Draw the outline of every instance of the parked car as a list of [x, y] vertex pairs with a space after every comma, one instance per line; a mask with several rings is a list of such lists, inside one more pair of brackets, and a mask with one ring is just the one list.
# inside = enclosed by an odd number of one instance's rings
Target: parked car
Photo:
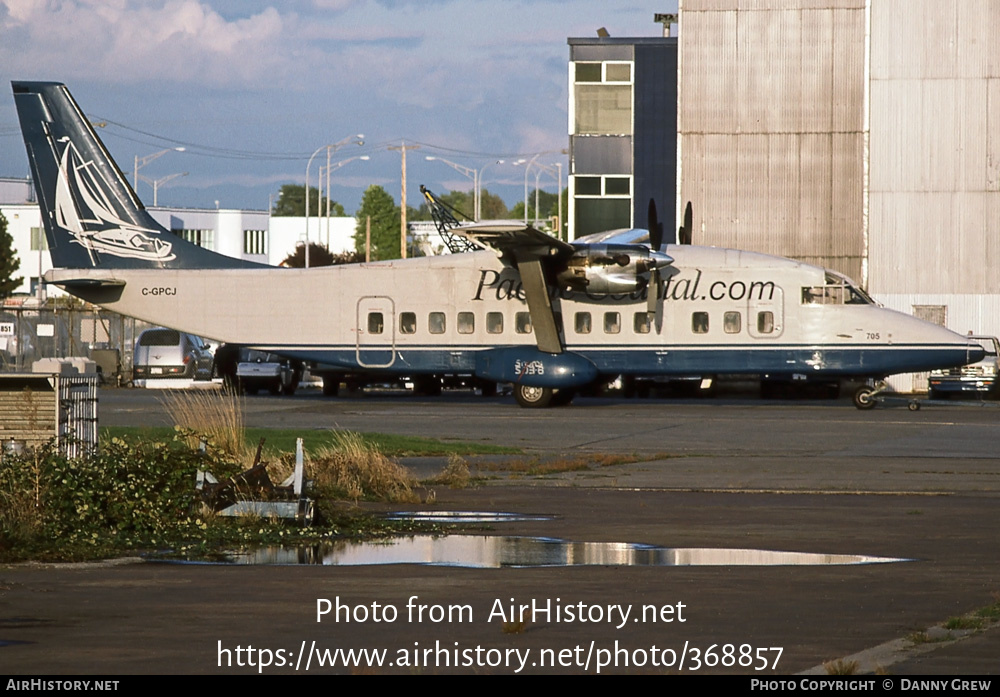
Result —
[[241, 392], [255, 394], [261, 389], [266, 389], [272, 394], [282, 394], [289, 396], [294, 395], [302, 376], [302, 366], [301, 362], [268, 352], [237, 345], [223, 345], [216, 351], [215, 370], [227, 386]]
[[969, 339], [978, 343], [986, 349], [986, 355], [979, 362], [955, 368], [931, 371], [928, 380], [928, 396], [932, 399], [947, 398], [953, 395], [967, 395], [979, 398], [995, 398], [1000, 396], [1000, 383], [997, 382], [998, 360], [1000, 353], [1000, 343], [995, 336], [975, 336], [969, 335]]
[[212, 378], [214, 356], [210, 344], [200, 337], [170, 329], [161, 327], [144, 330], [140, 335], [136, 343], [133, 358], [133, 380], [140, 380], [168, 378], [182, 378], [208, 380]]

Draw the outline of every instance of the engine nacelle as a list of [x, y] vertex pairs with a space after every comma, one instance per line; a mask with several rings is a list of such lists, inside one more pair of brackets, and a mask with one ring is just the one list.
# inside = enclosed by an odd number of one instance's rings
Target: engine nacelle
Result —
[[643, 245], [615, 244], [591, 244], [578, 246], [577, 250], [567, 261], [564, 269], [558, 272], [556, 279], [560, 286], [572, 290], [597, 294], [629, 293], [644, 289], [649, 282], [652, 271], [672, 263], [672, 258], [662, 252], [654, 251]]
[[523, 346], [492, 349], [476, 353], [476, 377], [498, 382], [510, 382], [536, 387], [549, 387], [558, 389], [578, 387], [592, 383], [597, 378], [598, 372], [596, 366], [586, 358], [571, 352], [552, 354], [541, 351], [533, 346]]

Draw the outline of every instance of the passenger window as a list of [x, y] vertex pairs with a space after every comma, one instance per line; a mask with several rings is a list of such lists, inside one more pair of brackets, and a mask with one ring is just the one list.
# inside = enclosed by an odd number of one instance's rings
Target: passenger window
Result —
[[519, 334], [528, 334], [532, 332], [532, 327], [530, 313], [528, 312], [517, 312], [515, 315], [515, 331]]
[[774, 319], [773, 312], [769, 311], [760, 311], [757, 316], [757, 329], [759, 333], [764, 334], [774, 333]]
[[579, 334], [591, 334], [592, 324], [591, 314], [588, 312], [577, 312], [575, 315], [575, 331]]
[[604, 331], [608, 334], [615, 334], [619, 333], [621, 329], [620, 316], [619, 312], [606, 312], [604, 315]]
[[457, 328], [459, 334], [472, 334], [475, 329], [475, 324], [474, 313], [470, 312], [458, 312], [458, 321]]
[[724, 319], [724, 332], [730, 334], [738, 334], [741, 330], [741, 313], [736, 311], [725, 312]]
[[400, 314], [400, 330], [401, 334], [414, 334], [416, 331], [416, 317], [414, 312], [404, 312]]
[[428, 329], [431, 334], [444, 334], [446, 327], [445, 313], [441, 312], [430, 312], [428, 318]]
[[383, 314], [380, 312], [370, 312], [368, 315], [368, 334], [382, 334], [384, 325]]
[[504, 318], [502, 313], [498, 312], [488, 312], [486, 318], [486, 329], [489, 334], [499, 334], [503, 332], [503, 322]]
[[648, 312], [636, 312], [634, 315], [634, 332], [640, 334], [646, 334], [650, 332], [650, 317]]
[[692, 331], [696, 334], [706, 334], [709, 330], [709, 316], [707, 312], [694, 312], [692, 315]]

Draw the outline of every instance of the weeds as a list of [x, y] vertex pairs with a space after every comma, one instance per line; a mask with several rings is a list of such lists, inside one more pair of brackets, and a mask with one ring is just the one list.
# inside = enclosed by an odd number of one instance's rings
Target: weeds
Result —
[[664, 459], [664, 455], [648, 456], [631, 455], [625, 454], [587, 453], [569, 457], [546, 458], [539, 456], [526, 459], [511, 459], [501, 462], [483, 463], [479, 465], [480, 469], [497, 472], [499, 471], [534, 476], [586, 470], [596, 467], [605, 467], [657, 459]]
[[428, 481], [429, 483], [446, 485], [450, 488], [455, 489], [463, 489], [469, 487], [471, 480], [471, 473], [467, 462], [459, 455], [453, 453], [449, 456], [447, 464], [440, 474]]
[[197, 447], [199, 437], [204, 437], [222, 453], [238, 462], [247, 462], [253, 455], [245, 440], [244, 403], [239, 396], [226, 391], [214, 390], [188, 390], [167, 394], [162, 401], [166, 410], [176, 427], [188, 430], [188, 446]]
[[823, 666], [828, 675], [856, 675], [859, 667], [858, 661], [849, 661], [842, 659], [838, 659], [835, 661], [825, 662]]
[[404, 468], [384, 455], [378, 447], [365, 441], [359, 433], [338, 431], [333, 434], [332, 444], [321, 449], [310, 458], [309, 473], [318, 493], [333, 498], [380, 500], [394, 502], [419, 502], [419, 497], [411, 490], [415, 482]]
[[984, 617], [970, 616], [966, 615], [953, 617], [948, 619], [943, 626], [949, 630], [976, 630], [984, 628], [989, 623]]

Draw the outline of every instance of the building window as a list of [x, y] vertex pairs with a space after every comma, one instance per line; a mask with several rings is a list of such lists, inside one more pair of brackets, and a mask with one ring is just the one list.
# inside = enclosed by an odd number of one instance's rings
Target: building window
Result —
[[622, 228], [630, 228], [632, 224], [632, 177], [625, 175], [575, 175], [573, 179], [576, 237], [598, 232]]
[[632, 105], [633, 99], [632, 64], [628, 62], [576, 62], [574, 66], [573, 97], [574, 111], [574, 135], [632, 135]]
[[30, 251], [48, 250], [47, 238], [45, 236], [43, 228], [37, 227], [30, 227]]
[[265, 255], [268, 253], [267, 246], [267, 230], [244, 230], [244, 237], [243, 254]]
[[214, 229], [175, 229], [170, 231], [185, 240], [207, 249], [214, 250]]

